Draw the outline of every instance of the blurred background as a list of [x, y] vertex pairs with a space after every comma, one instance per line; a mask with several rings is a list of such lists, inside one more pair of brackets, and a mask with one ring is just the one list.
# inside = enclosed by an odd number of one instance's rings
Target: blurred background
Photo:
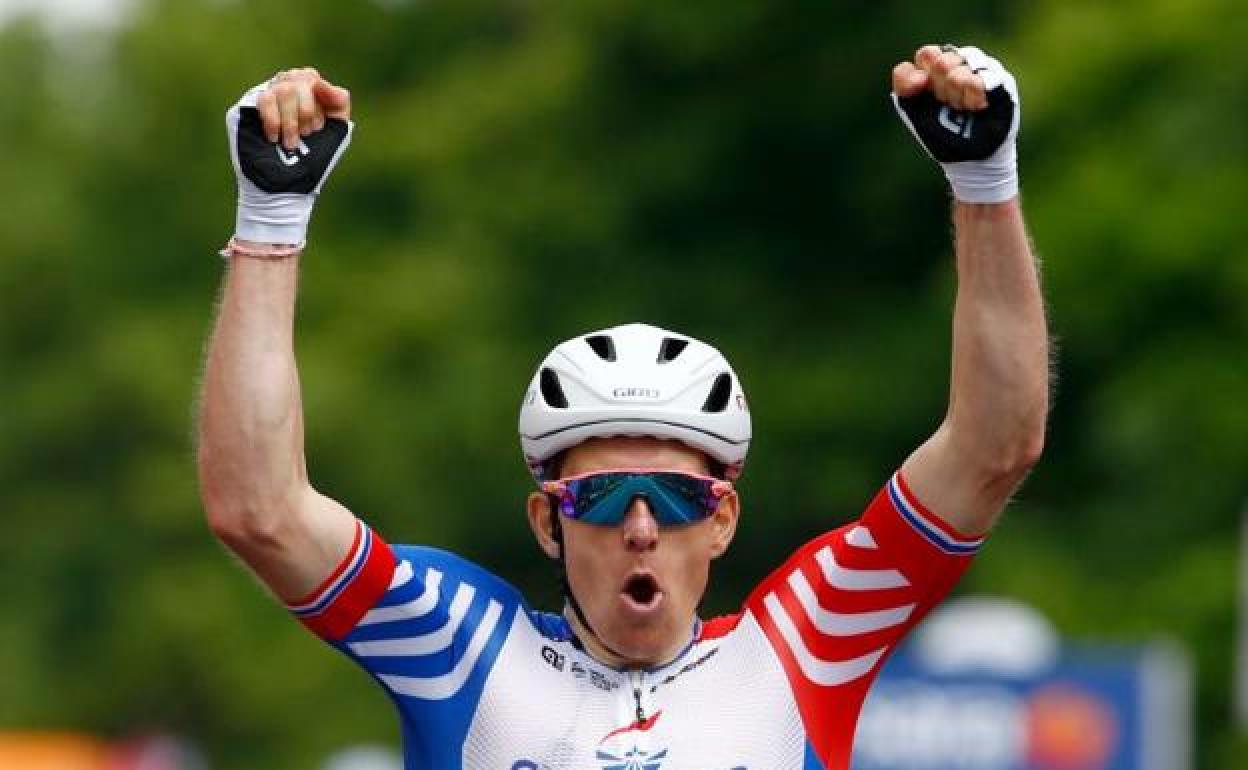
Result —
[[[1238, 524], [1248, 496], [1248, 76], [1248, 15], [1236, 0], [813, 3], [796, 0], [657, 3], [415, 0], [0, 2], [0, 511], [0, 768], [320, 768], [350, 745], [395, 746], [398, 731], [387, 699], [365, 676], [290, 620], [208, 534], [198, 502], [193, 461], [193, 401], [223, 265], [215, 252], [232, 232], [235, 187], [226, 154], [222, 112], [244, 89], [286, 66], [312, 65], [353, 91], [359, 133], [318, 204], [305, 261], [298, 333], [312, 478], [394, 541], [446, 546], [496, 569], [543, 607], [558, 603], [554, 571], [531, 542], [520, 504], [530, 485], [514, 434], [519, 399], [537, 361], [554, 342], [602, 326], [642, 319], [708, 339], [729, 354], [751, 395], [757, 439], [741, 487], [746, 510], [734, 550], [717, 565], [704, 611], [727, 612], [796, 544], [851, 517], [940, 418], [946, 397], [953, 278], [945, 181], [896, 120], [887, 98], [890, 67], [925, 41], [973, 42], [997, 54], [1019, 77], [1025, 106], [1020, 151], [1026, 213], [1043, 267], [1057, 349], [1057, 385], [1047, 453], [958, 592], [1008, 597], [1035, 609], [1065, 641], [1094, 647], [1168, 645], [1190, 670], [1194, 769], [1248, 768], [1248, 734], [1235, 721]], [[1055, 770], [1101, 769], [1054, 757]], [[365, 749], [355, 767], [387, 766]]]

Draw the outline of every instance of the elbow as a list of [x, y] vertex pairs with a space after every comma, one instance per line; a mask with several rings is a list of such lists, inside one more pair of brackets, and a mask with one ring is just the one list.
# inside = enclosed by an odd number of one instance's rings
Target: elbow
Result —
[[1040, 430], [1020, 443], [1010, 456], [1011, 462], [1008, 471], [1016, 478], [1016, 482], [1020, 482], [1039, 462], [1043, 454], [1045, 437], [1044, 431]]
[[1043, 453], [1045, 442], [1045, 432], [1043, 422], [1020, 432], [1011, 440], [998, 445], [992, 453], [982, 459], [981, 466], [985, 480], [985, 486], [1013, 490], [1021, 483], [1039, 461]]
[[281, 541], [284, 524], [288, 518], [283, 512], [290, 508], [291, 495], [265, 492], [245, 478], [232, 475], [216, 465], [201, 451], [199, 460], [200, 496], [208, 527], [217, 539], [233, 550], [250, 549], [276, 544]]
[[248, 552], [275, 547], [282, 542], [283, 518], [270, 508], [259, 505], [252, 505], [237, 499], [223, 499], [205, 492], [201, 497], [203, 501], [205, 516], [209, 529], [218, 540], [235, 552]]
[[228, 486], [201, 482], [200, 495], [207, 525], [216, 538], [232, 548], [241, 543], [265, 537], [263, 520], [257, 507], [247, 503], [244, 497], [231, 490]]
[[[1043, 453], [1045, 442], [1045, 423], [1042, 414], [1007, 421], [997, 420], [990, 423], [981, 422], [977, 431], [953, 419], [944, 426], [958, 462], [978, 488], [996, 493], [1000, 498], [1008, 497], [1039, 461]], [[984, 429], [984, 425], [993, 425], [996, 429]]]
[[1021, 446], [1020, 459], [1025, 465], [1026, 471], [1037, 465], [1043, 455], [1046, 439], [1046, 433], [1045, 426], [1042, 421], [1028, 436]]

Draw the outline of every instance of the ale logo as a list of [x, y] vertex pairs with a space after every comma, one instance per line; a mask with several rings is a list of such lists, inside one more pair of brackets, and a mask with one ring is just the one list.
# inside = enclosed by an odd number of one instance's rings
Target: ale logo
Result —
[[968, 112], [951, 110], [948, 106], [943, 106], [938, 113], [938, 121], [945, 129], [963, 139], [969, 140], [972, 135], [974, 123], [974, 115]]

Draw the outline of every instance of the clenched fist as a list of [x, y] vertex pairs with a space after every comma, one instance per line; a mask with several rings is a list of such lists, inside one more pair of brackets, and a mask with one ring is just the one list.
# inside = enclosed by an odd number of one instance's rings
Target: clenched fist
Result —
[[1020, 117], [1018, 90], [1014, 77], [996, 60], [977, 48], [928, 45], [918, 49], [913, 60], [897, 63], [892, 72], [893, 101], [901, 118], [927, 152], [942, 165], [957, 200], [974, 203], [1006, 202], [1018, 193], [1016, 141]]
[[350, 92], [326, 80], [312, 67], [282, 71], [267, 82], [249, 89], [227, 112], [226, 121], [231, 153], [239, 190], [235, 237], [245, 242], [303, 247], [307, 228], [314, 202], [327, 177], [348, 146], [352, 133]]
[[288, 150], [295, 150], [300, 139], [324, 128], [327, 118], [349, 121], [351, 112], [350, 91], [325, 80], [315, 68], [306, 67], [279, 72], [256, 97], [255, 105], [262, 123], [265, 135], [269, 142], [276, 143], [280, 137], [282, 145]]
[[935, 98], [942, 103], [957, 110], [982, 110], [988, 106], [985, 83], [982, 77], [973, 70], [966, 59], [955, 49], [943, 49], [935, 45], [927, 45], [917, 50], [913, 61], [902, 61], [894, 67], [892, 75], [893, 92], [902, 98], [912, 97], [926, 90], [930, 90]]

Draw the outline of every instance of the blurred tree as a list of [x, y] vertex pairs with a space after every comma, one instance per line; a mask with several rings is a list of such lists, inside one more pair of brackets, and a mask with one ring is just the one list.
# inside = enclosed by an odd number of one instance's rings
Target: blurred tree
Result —
[[318, 208], [305, 269], [299, 333], [312, 476], [395, 540], [441, 544], [492, 566], [547, 606], [557, 601], [552, 568], [529, 543], [519, 503], [529, 484], [514, 441], [515, 410], [534, 363], [556, 339], [636, 318], [678, 328], [718, 343], [732, 357], [752, 394], [758, 442], [742, 487], [747, 507], [740, 539], [717, 573], [707, 610], [726, 611], [794, 544], [852, 515], [943, 412], [952, 276], [942, 178], [898, 125], [885, 98], [889, 68], [923, 41], [953, 38], [997, 50], [1020, 76], [1026, 108], [1021, 151], [1028, 212], [1045, 268], [1062, 357], [1049, 454], [966, 583], [969, 589], [1013, 594], [1042, 608], [1069, 634], [1121, 638], [1174, 634], [1198, 655], [1202, 767], [1226, 766], [1242, 744], [1227, 722], [1234, 563], [1233, 513], [1246, 496], [1248, 269], [1241, 202], [1247, 198], [1244, 19], [1229, 0], [1144, 0], [1127, 11], [1089, 3], [854, 4], [710, 2], [672, 4], [372, 3], [151, 0], [113, 37], [53, 36], [29, 19], [0, 29], [0, 160], [10, 191], [0, 215], [0, 493], [9, 526], [0, 557], [0, 724], [121, 731], [149, 725], [197, 736], [223, 768], [306, 767], [344, 743], [395, 738], [389, 703], [357, 672], [288, 620], [214, 543], [202, 523], [194, 485], [189, 406], [221, 265], [213, 254], [232, 226], [232, 188], [221, 114], [242, 89], [282, 67], [310, 63], [354, 90], [360, 133]]

